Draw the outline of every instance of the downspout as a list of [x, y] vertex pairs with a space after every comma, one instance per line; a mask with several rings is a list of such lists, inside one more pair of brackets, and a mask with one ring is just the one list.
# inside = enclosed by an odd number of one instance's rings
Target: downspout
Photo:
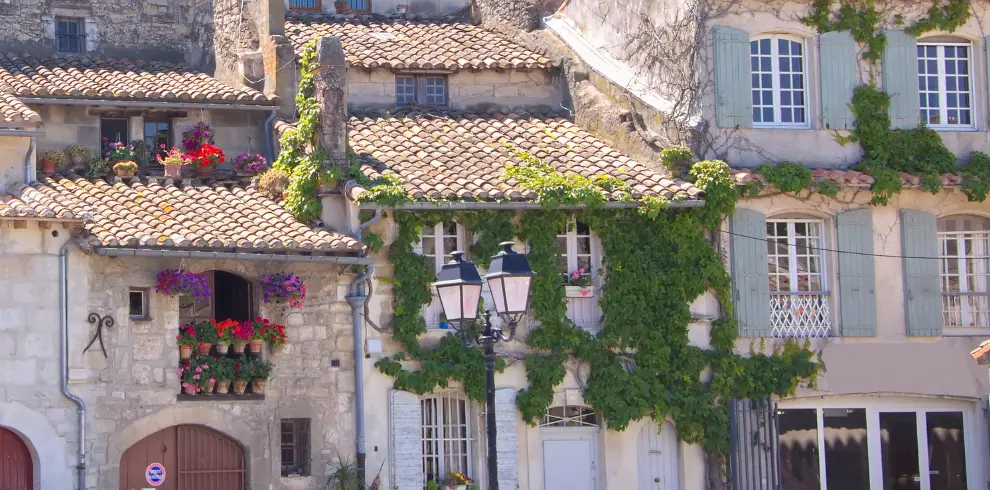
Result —
[[36, 137], [32, 135], [29, 139], [29, 146], [27, 150], [24, 162], [24, 184], [29, 185], [34, 180], [30, 170], [31, 165], [31, 161], [34, 151], [36, 144]]
[[274, 144], [272, 136], [272, 132], [274, 131], [272, 124], [277, 115], [277, 110], [272, 110], [270, 114], [266, 119], [264, 125], [264, 135], [265, 155], [268, 160], [269, 164], [273, 164], [275, 160], [274, 148]]
[[61, 337], [60, 348], [61, 370], [61, 394], [76, 405], [78, 418], [78, 463], [76, 467], [78, 474], [78, 490], [86, 490], [85, 420], [86, 410], [84, 401], [69, 391], [68, 386], [69, 371], [68, 360], [68, 248], [72, 240], [68, 240], [61, 248], [59, 252], [60, 294], [60, 333]]
[[[364, 307], [368, 299], [364, 286], [366, 282], [372, 275], [374, 271], [374, 264], [368, 264], [364, 272], [352, 281], [349, 287], [347, 299], [352, 309], [353, 328], [354, 372], [356, 453], [356, 461], [357, 471], [363, 483], [367, 480], [366, 469], [365, 414], [364, 408], [363, 371], [364, 348], [362, 330], [364, 323]], [[360, 242], [364, 231], [382, 218], [382, 210], [378, 209], [372, 219], [358, 227], [357, 238]], [[367, 257], [366, 250], [361, 257]]]

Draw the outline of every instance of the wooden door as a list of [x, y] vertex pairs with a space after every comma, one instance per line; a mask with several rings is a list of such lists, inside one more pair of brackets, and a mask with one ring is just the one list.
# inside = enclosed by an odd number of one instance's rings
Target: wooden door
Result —
[[20, 436], [8, 429], [0, 427], [0, 489], [7, 490], [33, 490], [33, 464], [31, 454], [27, 446]]
[[664, 422], [660, 428], [656, 423], [650, 422], [642, 428], [639, 435], [638, 448], [639, 490], [679, 490], [679, 465], [677, 436], [673, 425], [669, 422]]
[[127, 449], [121, 459], [120, 468], [120, 490], [139, 490], [150, 487], [145, 479], [145, 471], [151, 463], [160, 463], [165, 467], [166, 477], [164, 483], [156, 488], [163, 490], [245, 490], [246, 470], [243, 451], [237, 443], [224, 435], [205, 427], [188, 425], [170, 427], [149, 436]]

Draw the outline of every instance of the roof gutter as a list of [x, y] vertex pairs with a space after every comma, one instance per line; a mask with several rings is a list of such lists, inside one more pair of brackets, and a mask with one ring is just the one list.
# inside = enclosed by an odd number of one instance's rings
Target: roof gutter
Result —
[[369, 266], [374, 263], [373, 259], [364, 257], [342, 256], [294, 255], [263, 253], [218, 252], [179, 250], [102, 247], [93, 247], [93, 253], [99, 256], [119, 257], [187, 258], [192, 259], [257, 261], [276, 262], [307, 263], [354, 265], [362, 265]]
[[99, 99], [78, 99], [60, 98], [18, 97], [22, 102], [29, 104], [76, 105], [99, 105], [123, 107], [159, 107], [177, 109], [193, 109], [248, 110], [269, 111], [278, 110], [280, 106], [254, 104], [219, 103], [203, 102], [205, 103], [188, 102], [184, 101], [180, 102], [146, 101]]
[[[535, 202], [524, 201], [482, 202], [413, 202], [401, 204], [396, 206], [382, 205], [374, 203], [361, 203], [360, 210], [372, 210], [382, 208], [402, 210], [487, 210], [546, 209], [545, 205]], [[705, 206], [705, 200], [681, 200], [668, 202], [669, 208], [696, 208]], [[604, 203], [603, 207], [607, 209], [630, 209], [643, 207], [643, 203], [633, 202], [613, 202]], [[585, 205], [561, 205], [554, 209], [583, 209], [589, 207]]]
[[45, 134], [48, 132], [43, 129], [10, 129], [0, 128], [0, 136], [24, 136], [33, 137]]

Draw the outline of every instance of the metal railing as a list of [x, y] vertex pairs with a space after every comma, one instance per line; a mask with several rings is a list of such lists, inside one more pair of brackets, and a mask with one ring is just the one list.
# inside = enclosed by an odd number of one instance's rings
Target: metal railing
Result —
[[830, 292], [770, 292], [770, 317], [773, 337], [828, 337], [831, 333]]
[[990, 328], [990, 293], [984, 292], [943, 292], [942, 297], [944, 327], [986, 328]]

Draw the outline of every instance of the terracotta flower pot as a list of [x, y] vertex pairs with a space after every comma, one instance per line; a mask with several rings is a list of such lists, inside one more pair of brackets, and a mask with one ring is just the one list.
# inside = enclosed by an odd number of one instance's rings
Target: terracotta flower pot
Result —
[[212, 395], [216, 384], [215, 380], [209, 382], [206, 388], [203, 389], [202, 394], [205, 395]]
[[227, 394], [230, 387], [231, 381], [227, 380], [221, 380], [216, 383], [216, 394]]
[[221, 342], [217, 342], [219, 343], [215, 344], [216, 349], [216, 353], [219, 355], [226, 355], [228, 351], [229, 347], [229, 344]]
[[203, 177], [208, 177], [213, 176], [214, 172], [214, 167], [210, 166], [197, 165], [195, 170], [196, 176]]
[[251, 353], [257, 353], [261, 352], [264, 345], [264, 340], [260, 339], [251, 339], [249, 347]]
[[347, 3], [335, 3], [336, 12], [341, 14], [348, 13], [349, 11], [349, 4]]
[[233, 351], [235, 354], [239, 354], [244, 353], [247, 343], [248, 342], [242, 341], [234, 341], [232, 345]]
[[180, 355], [180, 359], [187, 360], [191, 358], [192, 351], [193, 347], [190, 345], [180, 345], [179, 348]]
[[269, 351], [274, 355], [279, 355], [284, 351], [285, 343], [277, 345], [271, 344], [269, 344]]
[[117, 177], [125, 178], [134, 177], [134, 176], [136, 172], [132, 170], [119, 169], [115, 169], [115, 173]]
[[164, 167], [165, 171], [165, 177], [170, 178], [181, 178], [182, 166], [178, 165], [167, 165]]
[[56, 162], [53, 160], [47, 159], [41, 161], [41, 170], [43, 174], [50, 176], [54, 174], [57, 168]]
[[247, 386], [248, 380], [233, 380], [233, 389], [235, 394], [244, 394]]
[[201, 355], [206, 356], [204, 355], [209, 355], [212, 347], [212, 343], [201, 342], [199, 345], [198, 350], [198, 354]]
[[251, 381], [251, 384], [253, 393], [258, 394], [264, 394], [265, 390], [267, 379], [260, 378], [256, 378]]
[[184, 390], [185, 394], [190, 395], [196, 395], [197, 393], [197, 387], [195, 386], [189, 386], [184, 388]]

